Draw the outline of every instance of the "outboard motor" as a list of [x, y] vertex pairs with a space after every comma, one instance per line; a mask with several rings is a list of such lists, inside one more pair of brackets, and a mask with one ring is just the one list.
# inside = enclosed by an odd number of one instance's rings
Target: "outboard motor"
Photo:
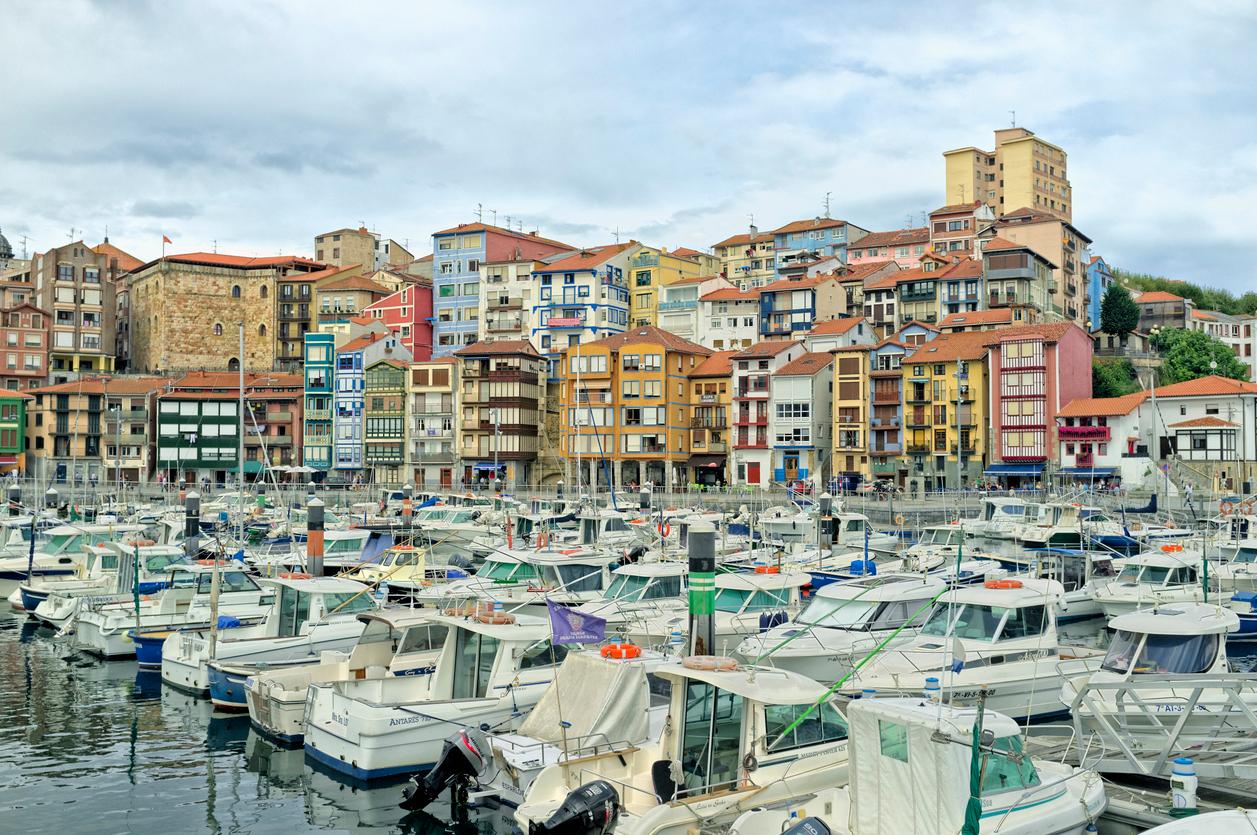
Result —
[[[414, 785], [407, 788], [400, 807], [408, 811], [422, 810], [439, 796], [444, 789], [450, 788], [458, 795], [464, 794], [469, 785], [486, 772], [491, 762], [491, 751], [489, 742], [484, 733], [476, 729], [465, 729], [457, 732], [445, 741], [441, 755], [434, 767], [423, 777], [417, 776], [413, 778]], [[466, 798], [455, 798], [462, 801]]]
[[630, 549], [626, 549], [622, 557], [619, 561], [620, 565], [625, 565], [637, 563], [647, 552], [646, 546], [637, 546]]
[[782, 835], [832, 835], [832, 830], [819, 818], [810, 817], [802, 820], [783, 830]]
[[529, 824], [528, 835], [604, 835], [612, 830], [620, 814], [620, 800], [616, 789], [606, 781], [598, 780], [581, 786], [569, 793], [560, 807], [545, 822]]

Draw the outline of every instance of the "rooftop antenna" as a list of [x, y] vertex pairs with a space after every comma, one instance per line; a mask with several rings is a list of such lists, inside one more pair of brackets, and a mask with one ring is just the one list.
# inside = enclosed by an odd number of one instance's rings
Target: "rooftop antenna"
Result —
[[831, 192], [826, 192], [824, 201], [825, 215], [826, 218], [830, 218], [830, 200]]
[[497, 224], [497, 211], [493, 209], [487, 210], [492, 214], [493, 218], [491, 225], [496, 226]]
[[483, 208], [481, 203], [477, 204], [476, 214], [478, 221], [483, 222]]
[[1009, 111], [1011, 118], [1011, 123], [1012, 127], [1016, 127], [1016, 112], [1014, 109]]
[[27, 245], [29, 238], [25, 235], [20, 236], [20, 241], [22, 245], [22, 259], [26, 261], [28, 257], [27, 250]]
[[109, 241], [108, 225], [106, 223], [105, 227], [104, 236], [104, 243], [108, 243]]
[[216, 255], [217, 253], [217, 240], [213, 238], [212, 243], [213, 247], [213, 251]]
[[617, 226], [613, 232], [615, 240], [618, 245], [620, 242], [620, 232]]
[[508, 230], [512, 228], [512, 218], [508, 215], [504, 215], [505, 222], [505, 226]]
[[77, 236], [77, 234], [81, 234], [81, 230], [77, 230], [73, 227], [71, 227], [68, 233], [69, 243], [73, 243]]
[[522, 234], [524, 231], [524, 225], [521, 218], [518, 222], [518, 229]]

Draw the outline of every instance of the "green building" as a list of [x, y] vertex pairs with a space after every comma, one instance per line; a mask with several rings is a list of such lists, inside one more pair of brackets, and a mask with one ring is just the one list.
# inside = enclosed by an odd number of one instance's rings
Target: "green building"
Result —
[[364, 467], [371, 471], [371, 480], [376, 483], [398, 483], [404, 480], [405, 445], [406, 441], [405, 391], [407, 366], [395, 360], [383, 359], [368, 367], [365, 372], [364, 401]]
[[19, 392], [6, 390], [0, 392], [0, 473], [16, 472], [25, 472], [27, 412], [28, 403], [33, 399], [30, 395]]

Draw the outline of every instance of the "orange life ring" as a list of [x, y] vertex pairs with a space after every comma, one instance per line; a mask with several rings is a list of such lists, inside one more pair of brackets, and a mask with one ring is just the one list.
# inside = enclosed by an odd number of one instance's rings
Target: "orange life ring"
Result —
[[1164, 552], [1169, 553], [1179, 552], [1183, 551], [1183, 546], [1180, 544], [1169, 544], [1161, 546], [1161, 550]]
[[291, 579], [295, 580], [312, 579], [312, 574], [301, 572], [282, 572], [277, 575], [279, 579]]
[[126, 544], [133, 547], [144, 547], [156, 544], [154, 540], [148, 539], [133, 539], [127, 541]]
[[227, 565], [228, 561], [224, 560], [206, 559], [198, 559], [195, 564], [203, 566]]
[[629, 643], [617, 643], [603, 646], [600, 651], [601, 657], [620, 660], [633, 659], [640, 657], [642, 653], [641, 647], [635, 644]]
[[1021, 580], [1009, 579], [1003, 580], [989, 580], [984, 583], [985, 588], [992, 589], [1019, 589], [1023, 587]]
[[481, 613], [475, 617], [476, 621], [483, 624], [503, 625], [515, 623], [515, 617], [510, 614], [498, 612], [496, 613]]
[[682, 661], [682, 666], [688, 669], [707, 671], [731, 671], [737, 669], [737, 663], [733, 658], [722, 656], [701, 655], [685, 657]]
[[1234, 503], [1230, 501], [1222, 500], [1219, 505], [1220, 514], [1224, 516], [1230, 515], [1234, 510]]
[[1167, 529], [1175, 529], [1177, 524], [1172, 520], [1167, 520], [1164, 526]]
[[780, 573], [780, 568], [777, 566], [758, 565], [754, 567], [754, 573], [759, 574], [776, 574]]
[[664, 522], [659, 524], [658, 529], [659, 534], [665, 539], [669, 537], [671, 532], [671, 528], [670, 523]]
[[537, 549], [545, 548], [549, 543], [549, 537], [547, 533], [543, 532], [539, 532], [537, 536]]

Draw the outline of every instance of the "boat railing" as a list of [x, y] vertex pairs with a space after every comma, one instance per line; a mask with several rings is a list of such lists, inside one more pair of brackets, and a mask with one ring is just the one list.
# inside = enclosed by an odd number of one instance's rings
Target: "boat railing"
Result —
[[570, 737], [553, 742], [537, 739], [521, 745], [517, 740], [512, 743], [515, 750], [531, 754], [543, 761], [546, 747], [560, 748], [564, 760], [569, 761], [586, 757], [597, 756], [607, 753], [622, 752], [635, 747], [635, 742], [625, 739], [617, 738], [613, 739], [602, 732]]
[[1257, 780], [1257, 673], [1200, 674], [1158, 674], [1117, 681], [1067, 680], [1077, 690], [1069, 705], [1077, 739], [1094, 737], [1101, 750], [1097, 759], [1081, 764], [1099, 770], [1167, 778], [1172, 760], [1189, 750], [1201, 777]]

